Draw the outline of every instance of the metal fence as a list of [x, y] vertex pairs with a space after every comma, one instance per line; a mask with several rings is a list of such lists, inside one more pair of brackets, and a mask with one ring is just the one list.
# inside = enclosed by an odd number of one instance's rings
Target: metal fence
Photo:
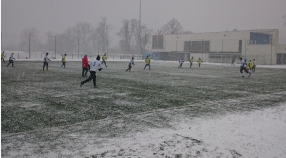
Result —
[[[225, 36], [225, 39], [213, 39], [206, 41], [200, 39], [196, 40], [188, 41], [178, 38], [172, 41], [167, 41], [163, 39], [159, 41], [153, 41], [153, 45], [159, 45], [153, 51], [152, 55], [157, 52], [166, 52], [173, 55], [171, 57], [167, 57], [168, 54], [164, 54], [159, 58], [157, 58], [153, 55], [154, 59], [163, 60], [179, 60], [179, 58], [184, 57], [187, 61], [192, 55], [196, 59], [201, 58], [204, 62], [227, 63], [231, 63], [233, 59], [237, 59], [240, 57], [250, 60], [256, 59], [257, 63], [262, 64], [286, 64], [286, 50], [278, 48], [278, 43], [286, 44], [286, 38], [279, 38], [279, 41], [271, 41], [244, 39], [228, 39]], [[60, 60], [63, 54], [67, 54], [66, 60], [80, 60], [86, 53], [90, 59], [98, 55], [102, 56], [106, 52], [108, 60], [124, 60], [131, 59], [132, 54], [118, 54], [118, 52], [110, 52], [109, 50], [108, 43], [104, 44], [92, 41], [85, 43], [78, 38], [74, 37], [70, 38], [62, 36], [34, 36], [29, 34], [21, 35], [2, 33], [1, 39], [1, 49], [5, 52], [6, 60], [13, 51], [14, 53], [14, 57], [18, 59], [29, 59], [42, 60], [46, 52], [49, 52], [49, 58]], [[134, 53], [135, 60], [139, 60], [143, 59], [141, 55]], [[183, 56], [179, 53], [183, 53], [188, 54]], [[161, 41], [161, 45], [157, 44]]]

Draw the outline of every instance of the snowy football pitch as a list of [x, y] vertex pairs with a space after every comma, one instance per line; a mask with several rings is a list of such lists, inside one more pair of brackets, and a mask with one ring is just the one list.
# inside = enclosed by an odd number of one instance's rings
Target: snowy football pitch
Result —
[[[191, 142], [189, 148], [194, 152], [169, 152], [160, 153], [159, 151], [166, 151], [167, 147], [158, 146], [158, 151], [150, 153], [133, 149], [124, 143], [120, 147], [117, 142], [117, 148], [108, 150], [105, 146], [109, 139], [117, 140], [121, 138], [126, 138], [137, 133], [148, 133], [148, 129], [176, 129], [176, 123], [188, 120], [220, 117], [232, 114], [236, 114], [285, 105], [286, 101], [286, 69], [262, 68], [258, 66], [256, 72], [250, 77], [241, 78], [238, 66], [205, 64], [203, 63], [200, 68], [195, 62], [190, 70], [188, 62], [184, 63], [182, 69], [178, 69], [179, 63], [175, 62], [151, 62], [151, 70], [143, 69], [146, 63], [137, 61], [133, 67], [134, 72], [126, 72], [128, 61], [107, 61], [108, 67], [97, 73], [97, 84], [98, 88], [94, 89], [91, 81], [80, 87], [80, 82], [87, 78], [81, 76], [81, 61], [67, 62], [66, 69], [60, 69], [61, 63], [57, 61], [49, 62], [49, 71], [42, 71], [43, 62], [29, 61], [15, 61], [15, 68], [2, 66], [1, 71], [1, 145], [2, 157], [89, 157], [120, 156], [163, 157], [168, 156], [172, 157], [201, 156], [207, 155], [209, 148], [195, 149], [196, 145], [200, 146], [205, 140], [197, 138], [184, 137], [176, 144], [186, 141]], [[233, 156], [244, 155], [234, 149], [228, 152]], [[228, 154], [223, 152], [222, 158]], [[171, 147], [170, 142], [165, 142]], [[216, 154], [214, 149], [211, 154]]]

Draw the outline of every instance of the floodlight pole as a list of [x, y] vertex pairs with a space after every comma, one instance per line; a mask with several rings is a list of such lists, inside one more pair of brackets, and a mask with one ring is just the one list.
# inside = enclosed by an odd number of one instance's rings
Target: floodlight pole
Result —
[[245, 60], [246, 58], [246, 37], [245, 39]]
[[271, 37], [271, 66], [272, 64], [272, 49], [273, 41], [273, 37]]
[[56, 58], [56, 35], [55, 37], [55, 60]]
[[140, 4], [139, 15], [139, 50], [140, 56], [142, 52], [141, 51], [141, 0], [140, 0]]
[[78, 39], [78, 60], [79, 58], [79, 37]]
[[30, 40], [31, 42], [30, 37], [30, 33], [29, 35], [29, 60], [31, 58], [30, 55]]
[[106, 55], [107, 57], [108, 53], [108, 39], [107, 41], [107, 48], [106, 53], [107, 51]]

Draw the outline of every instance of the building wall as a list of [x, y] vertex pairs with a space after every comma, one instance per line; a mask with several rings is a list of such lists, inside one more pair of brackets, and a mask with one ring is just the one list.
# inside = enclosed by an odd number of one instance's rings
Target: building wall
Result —
[[[191, 52], [188, 50], [189, 53], [206, 53], [213, 52], [222, 53], [220, 52], [227, 53], [240, 53], [239, 50], [241, 51], [241, 56], [244, 58], [251, 58], [255, 57], [262, 58], [268, 58], [263, 60], [263, 64], [276, 64], [276, 55], [278, 50], [278, 39], [279, 31], [275, 29], [266, 29], [264, 30], [257, 30], [235, 31], [218, 32], [204, 33], [186, 34], [168, 35], [163, 35], [163, 49], [153, 49], [152, 52], [186, 52], [184, 49], [185, 41], [210, 41], [209, 50], [204, 50], [202, 47], [202, 51], [198, 52]], [[256, 33], [260, 33], [262, 34], [269, 35], [270, 39], [265, 41], [269, 42], [273, 42], [272, 46], [270, 43], [266, 44], [261, 40], [257, 41], [252, 41], [249, 39], [254, 39]], [[254, 31], [254, 35], [250, 38], [250, 33]], [[241, 39], [241, 48], [239, 49], [239, 42]], [[258, 43], [264, 43], [262, 44], [256, 44]], [[265, 38], [264, 36], [261, 37]]]

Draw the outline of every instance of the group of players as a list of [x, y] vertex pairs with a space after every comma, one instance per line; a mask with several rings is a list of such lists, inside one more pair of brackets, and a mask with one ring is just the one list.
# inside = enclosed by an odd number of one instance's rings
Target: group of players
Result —
[[249, 71], [255, 72], [256, 64], [256, 62], [254, 58], [253, 61], [249, 60], [249, 61], [246, 59], [242, 60], [244, 59], [240, 58], [240, 72], [243, 78], [244, 76], [243, 71], [248, 74], [248, 77], [250, 77], [252, 73]]
[[[87, 82], [93, 80], [94, 89], [95, 88], [97, 88], [96, 81], [96, 74], [97, 70], [100, 71], [102, 70], [102, 66], [104, 63], [105, 67], [107, 67], [106, 62], [107, 58], [106, 53], [102, 56], [102, 60], [100, 63], [100, 56], [98, 55], [94, 61], [88, 62], [88, 59], [86, 53], [82, 59], [82, 77], [86, 77], [88, 71], [90, 72], [90, 76], [85, 80], [80, 83], [80, 87]], [[247, 59], [244, 59], [240, 58], [240, 72], [243, 78], [244, 76], [243, 71], [248, 74], [248, 77], [252, 76], [250, 71], [255, 72], [256, 63], [255, 59], [247, 61]], [[48, 70], [48, 61], [51, 61], [48, 57], [49, 54], [48, 51], [44, 57], [44, 61], [43, 70], [44, 72], [45, 68]], [[151, 70], [151, 66], [150, 64], [151, 58], [149, 54], [145, 59], [145, 66], [143, 70], [148, 66], [150, 71]], [[132, 66], [135, 65], [134, 62], [134, 56], [132, 56], [132, 57], [128, 64], [128, 69], [127, 67], [126, 71], [132, 71]], [[12, 53], [9, 58], [9, 63], [5, 66], [8, 67], [11, 63], [13, 68], [14, 66], [14, 62], [15, 58], [13, 57], [14, 53]], [[61, 61], [62, 63], [61, 68], [65, 68], [66, 64], [66, 55], [68, 54], [64, 54]], [[182, 68], [182, 65], [184, 61], [183, 57], [180, 61], [179, 59], [179, 64], [180, 64], [178, 68]], [[1, 55], [1, 61], [5, 62], [4, 57], [5, 59], [4, 50]], [[192, 67], [194, 59], [192, 56], [189, 61], [190, 63], [190, 68]], [[197, 62], [199, 64], [199, 68], [201, 66], [202, 60], [200, 57], [197, 61]]]
[[[180, 61], [179, 59], [179, 64], [180, 64], [178, 68], [182, 68], [182, 65], [184, 61], [184, 59], [183, 57]], [[192, 56], [189, 61], [190, 63], [190, 67], [191, 69], [194, 59]], [[202, 60], [199, 56], [199, 60], [198, 58], [197, 63], [199, 64], [199, 68], [202, 62]]]
[[[5, 66], [8, 67], [11, 63], [13, 68], [14, 68], [14, 61], [15, 59], [13, 55], [15, 54], [13, 53], [12, 53], [9, 58], [9, 61], [7, 65]], [[5, 56], [4, 51], [1, 53], [1, 62], [2, 60], [5, 65], [5, 58], [4, 60]]]

